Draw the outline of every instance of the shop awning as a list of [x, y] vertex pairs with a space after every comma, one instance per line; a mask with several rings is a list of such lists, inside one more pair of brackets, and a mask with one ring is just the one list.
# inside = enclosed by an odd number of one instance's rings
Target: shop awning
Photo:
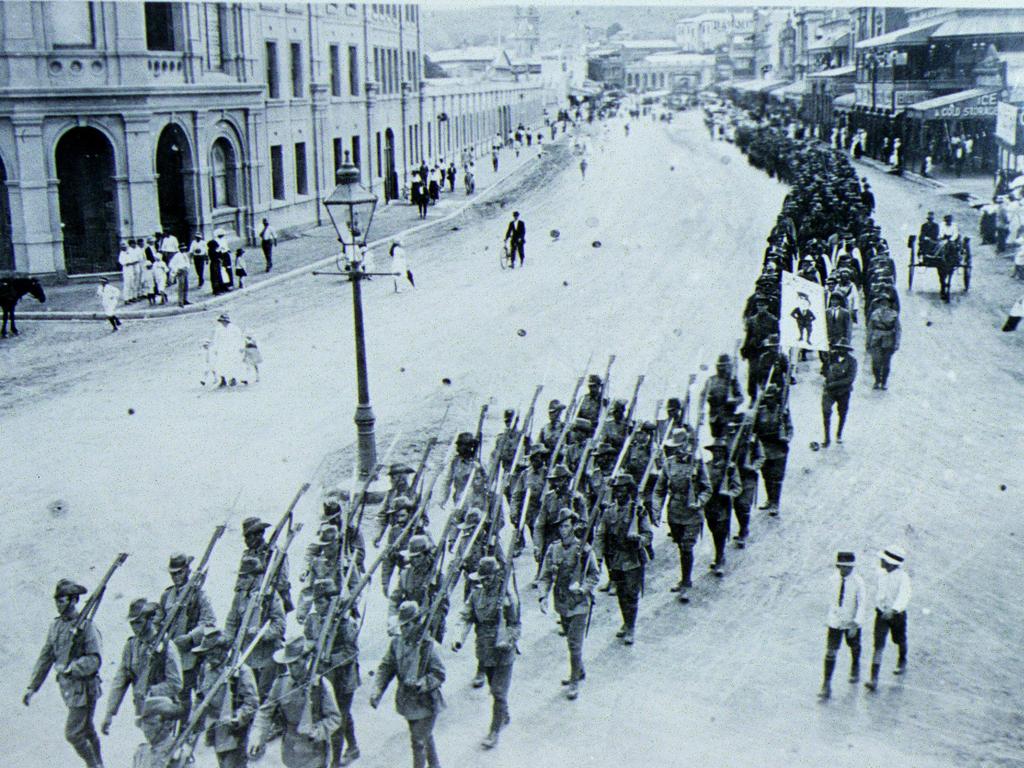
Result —
[[766, 80], [756, 79], [735, 84], [735, 88], [740, 91], [746, 93], [766, 93], [789, 83], [783, 80]]
[[814, 72], [806, 74], [808, 78], [823, 78], [827, 79], [845, 77], [854, 77], [856, 72], [856, 66], [850, 66], [842, 67]]
[[856, 95], [855, 93], [847, 93], [849, 94], [844, 94], [833, 99], [832, 104], [833, 107], [844, 111], [849, 111], [854, 107]]
[[826, 37], [820, 40], [815, 41], [809, 45], [807, 50], [810, 52], [822, 52], [830, 50], [834, 48], [844, 48], [849, 45], [850, 37], [850, 32], [844, 32], [839, 34]]
[[802, 80], [775, 89], [771, 91], [772, 98], [784, 99], [799, 102], [808, 91], [806, 81]]
[[931, 21], [903, 28], [858, 42], [855, 47], [859, 50], [882, 47], [912, 44], [922, 44], [927, 43], [931, 35], [943, 22], [939, 21]]
[[1024, 15], [1017, 11], [1001, 13], [983, 13], [955, 18], [941, 24], [931, 36], [933, 38], [948, 38], [1007, 35], [1024, 35]]
[[947, 119], [987, 118], [995, 119], [998, 107], [998, 89], [990, 88], [975, 88], [929, 99], [907, 106], [909, 116], [924, 120]]

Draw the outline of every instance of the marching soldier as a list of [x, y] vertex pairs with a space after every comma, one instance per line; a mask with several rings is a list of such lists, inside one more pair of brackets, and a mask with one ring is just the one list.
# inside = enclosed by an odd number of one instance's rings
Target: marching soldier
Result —
[[633, 645], [640, 596], [643, 590], [645, 567], [649, 558], [648, 549], [652, 544], [653, 533], [647, 518], [635, 501], [636, 483], [628, 474], [621, 474], [611, 479], [612, 498], [604, 504], [594, 536], [594, 552], [599, 562], [605, 561], [611, 580], [615, 585], [623, 624], [616, 636], [622, 639], [625, 645]]
[[651, 519], [651, 508], [650, 497], [657, 479], [656, 473], [652, 471], [648, 476], [643, 489], [639, 486], [655, 448], [652, 443], [656, 433], [656, 424], [651, 421], [643, 421], [635, 432], [622, 466], [625, 472], [629, 474], [637, 484], [638, 501]]
[[241, 632], [242, 648], [246, 647], [256, 635], [264, 622], [269, 622], [270, 626], [249, 656], [246, 662], [256, 677], [261, 699], [266, 699], [278, 670], [272, 657], [285, 636], [286, 618], [279, 594], [272, 589], [262, 596], [262, 604], [254, 608], [247, 626], [241, 626], [250, 602], [259, 598], [261, 576], [265, 567], [258, 558], [244, 554], [233, 599], [225, 624], [224, 632], [234, 642]]
[[779, 318], [768, 311], [769, 299], [760, 293], [755, 295], [754, 300], [756, 312], [746, 320], [746, 330], [745, 339], [740, 351], [741, 356], [748, 361], [748, 370], [747, 393], [752, 402], [756, 397], [759, 382], [757, 364], [762, 353], [766, 339], [772, 334], [777, 334], [779, 329]]
[[692, 586], [693, 549], [703, 528], [701, 511], [710, 497], [711, 490], [706, 470], [702, 461], [692, 456], [692, 438], [688, 430], [678, 429], [671, 433], [664, 446], [666, 460], [655, 486], [653, 497], [653, 507], [657, 512], [657, 519], [661, 519], [663, 506], [667, 508], [669, 532], [679, 551], [681, 579], [671, 591], [679, 594], [679, 602], [689, 603], [688, 591]]
[[[401, 556], [400, 552], [408, 543], [411, 537], [418, 535], [427, 538], [422, 515], [410, 531], [402, 537], [402, 533], [409, 521], [410, 516], [415, 512], [415, 503], [411, 498], [402, 496], [395, 499], [391, 505], [390, 519], [387, 528], [387, 544], [388, 552], [381, 565], [381, 582], [383, 593], [387, 598], [392, 574], [396, 567], [401, 571]], [[374, 545], [379, 546], [379, 538]]]
[[181, 714], [176, 698], [155, 695], [146, 699], [139, 707], [141, 728], [146, 739], [137, 749], [133, 757], [132, 768], [165, 768], [169, 763], [172, 756], [171, 752], [175, 741], [175, 725]]
[[594, 503], [603, 495], [609, 495], [605, 490], [619, 452], [615, 447], [608, 443], [602, 443], [592, 452], [593, 459], [590, 471], [586, 478], [587, 490], [586, 498], [588, 503], [588, 507], [593, 507]]
[[56, 670], [57, 680], [68, 713], [65, 724], [65, 738], [89, 768], [102, 768], [103, 764], [98, 736], [93, 725], [95, 707], [101, 692], [98, 673], [101, 663], [100, 637], [90, 621], [83, 622], [76, 634], [75, 625], [78, 615], [76, 606], [81, 595], [86, 594], [86, 588], [67, 579], [57, 581], [54, 598], [58, 615], [49, 628], [45, 642], [34, 667], [27, 689], [22, 698], [23, 704], [27, 707], [36, 691], [42, 686], [52, 666]]
[[561, 417], [561, 413], [565, 410], [566, 406], [557, 399], [553, 399], [549, 402], [548, 409], [549, 422], [542, 427], [538, 436], [538, 440], [546, 446], [549, 452], [554, 450], [560, 435], [564, 428], [565, 424]]
[[391, 517], [395, 501], [401, 497], [413, 497], [415, 489], [410, 486], [415, 473], [414, 469], [406, 464], [394, 463], [389, 468], [389, 476], [390, 486], [380, 507], [378, 513], [379, 532], [375, 543], [376, 547], [383, 537], [383, 532], [391, 522]]
[[205, 627], [203, 639], [192, 651], [201, 661], [201, 674], [197, 689], [197, 700], [213, 697], [205, 710], [202, 728], [205, 732], [205, 741], [215, 752], [219, 768], [245, 768], [248, 764], [247, 746], [249, 726], [260, 704], [256, 679], [251, 669], [244, 665], [214, 692], [213, 687], [224, 672], [230, 657], [231, 639], [216, 627]]
[[839, 418], [837, 428], [836, 441], [842, 444], [842, 434], [846, 420], [852, 388], [857, 372], [857, 362], [849, 352], [853, 347], [844, 340], [833, 344], [825, 370], [825, 381], [822, 394], [822, 408], [824, 439], [821, 447], [828, 447], [830, 443], [831, 412], [834, 404], [837, 410]]
[[397, 678], [395, 705], [397, 712], [408, 721], [414, 768], [440, 768], [433, 732], [438, 713], [445, 705], [440, 689], [446, 679], [446, 671], [435, 643], [423, 630], [418, 618], [421, 611], [416, 601], [404, 601], [397, 612], [398, 631], [390, 640], [387, 651], [378, 668], [376, 676], [376, 688], [370, 699], [371, 706], [376, 709], [390, 682]]
[[[211, 603], [201, 585], [190, 594], [188, 604], [182, 607], [174, 626], [170, 627], [169, 634], [180, 654], [183, 686], [180, 700], [183, 722], [188, 720], [191, 707], [192, 693], [195, 689], [199, 668], [198, 661], [190, 649], [203, 638], [205, 629], [216, 625], [216, 619]], [[190, 566], [194, 558], [176, 552], [170, 557], [168, 568], [172, 583], [160, 596], [160, 606], [165, 617], [176, 610], [191, 576]]]
[[[504, 414], [504, 430], [496, 437], [494, 453], [506, 473], [511, 471], [520, 436], [518, 431], [513, 425], [515, 414], [514, 409], [505, 409]], [[492, 455], [492, 466], [494, 463]]]
[[901, 332], [899, 314], [892, 306], [891, 302], [887, 296], [880, 296], [873, 301], [867, 322], [866, 347], [871, 359], [872, 372], [874, 379], [874, 389], [886, 390], [892, 355], [899, 349]]
[[570, 662], [570, 673], [568, 679], [561, 681], [567, 688], [567, 698], [574, 701], [579, 695], [579, 685], [585, 678], [585, 670], [583, 662], [583, 643], [593, 598], [593, 592], [599, 581], [599, 572], [590, 547], [579, 541], [575, 533], [575, 526], [579, 518], [570, 508], [563, 508], [561, 512], [558, 525], [558, 539], [546, 550], [538, 583], [540, 589], [539, 604], [542, 612], [547, 613], [548, 593], [554, 588], [555, 609], [559, 616], [562, 629], [566, 635]]
[[685, 415], [683, 411], [682, 402], [676, 397], [670, 397], [666, 402], [666, 413], [667, 417], [659, 423], [658, 435], [659, 439], [664, 439], [665, 435], [675, 429], [681, 428], [685, 426]]
[[325, 504], [321, 533], [326, 529], [333, 529], [336, 535], [330, 545], [325, 548], [325, 553], [329, 552], [329, 558], [335, 563], [342, 563], [347, 571], [352, 564], [351, 572], [353, 583], [365, 570], [365, 559], [366, 551], [365, 540], [355, 515], [350, 524], [346, 526], [339, 504], [335, 503], [329, 508]]
[[[360, 757], [360, 751], [357, 743], [351, 708], [355, 692], [361, 683], [358, 661], [358, 639], [359, 627], [354, 607], [346, 613], [338, 612], [334, 620], [337, 624], [332, 647], [324, 651], [328, 669], [323, 675], [330, 683], [340, 712], [341, 724], [331, 737], [331, 766], [348, 766]], [[331, 600], [339, 594], [337, 585], [331, 579], [322, 579], [314, 584], [314, 608], [307, 618], [304, 627], [304, 634], [308, 641], [315, 644], [324, 630], [324, 623], [330, 608]]]
[[738, 405], [743, 402], [743, 395], [739, 383], [734, 374], [733, 369], [732, 358], [726, 354], [720, 354], [716, 364], [716, 374], [708, 379], [707, 390], [707, 401], [709, 412], [709, 420], [710, 432], [713, 437], [718, 437], [724, 434], [728, 422]]
[[461, 612], [462, 631], [452, 647], [455, 652], [461, 649], [471, 628], [475, 628], [476, 636], [475, 650], [479, 669], [483, 671], [489, 686], [493, 701], [490, 730], [481, 744], [489, 750], [497, 744], [500, 731], [509, 721], [508, 695], [516, 652], [516, 645], [521, 634], [520, 606], [504, 585], [503, 576], [498, 560], [492, 557], [484, 557], [479, 561], [476, 571], [470, 578], [476, 584]]
[[617, 456], [630, 432], [630, 425], [626, 419], [626, 413], [627, 401], [616, 399], [611, 402], [609, 417], [604, 423], [602, 433], [599, 437], [614, 449]]
[[[401, 569], [396, 589], [390, 594], [389, 601], [388, 632], [392, 637], [398, 634], [400, 621], [399, 610], [403, 604], [411, 601], [426, 607], [430, 606], [440, 590], [439, 576], [434, 569], [434, 549], [425, 535], [415, 535], [410, 538], [408, 549], [401, 553], [407, 564]], [[436, 628], [436, 641], [442, 642], [445, 629], [445, 617], [448, 609], [448, 596], [442, 596], [438, 610], [441, 617]]]
[[875, 604], [876, 609], [873, 633], [874, 644], [870, 680], [864, 686], [873, 692], [877, 689], [879, 671], [887, 639], [890, 635], [898, 648], [898, 659], [893, 674], [902, 675], [907, 669], [907, 608], [911, 595], [911, 584], [909, 576], [903, 567], [906, 557], [906, 551], [896, 544], [879, 552], [880, 566], [878, 571]]
[[759, 481], [758, 473], [764, 461], [764, 454], [760, 443], [753, 432], [752, 425], [747, 423], [744, 414], [738, 413], [732, 416], [728, 434], [735, 446], [733, 461], [729, 471], [738, 473], [738, 479], [742, 489], [739, 494], [732, 499], [732, 504], [739, 527], [738, 533], [734, 538], [737, 547], [743, 548], [749, 535], [749, 528], [751, 511], [757, 492]]
[[557, 457], [571, 472], [575, 473], [585, 450], [588, 439], [594, 430], [594, 425], [590, 420], [580, 417], [573, 421], [563, 447], [561, 456]]
[[574, 512], [583, 508], [583, 501], [578, 492], [574, 495], [570, 494], [569, 485], [572, 475], [564, 465], [556, 464], [547, 475], [548, 489], [541, 502], [541, 508], [534, 523], [532, 533], [535, 559], [540, 567], [543, 563], [547, 548], [558, 538], [558, 534], [562, 509], [567, 507]]
[[[471, 474], [474, 474], [474, 482], [479, 483], [481, 478], [486, 486], [487, 479], [485, 470], [476, 457], [477, 445], [477, 438], [470, 432], [461, 432], [456, 439], [456, 454], [453, 458], [442, 483], [440, 502], [443, 506], [451, 497], [453, 504], [460, 501]], [[472, 496], [477, 496], [473, 488]], [[473, 498], [471, 502], [480, 500]], [[477, 472], [473, 472], [475, 466]]]
[[332, 735], [340, 727], [341, 717], [331, 685], [325, 677], [312, 678], [307, 659], [313, 647], [302, 637], [296, 637], [273, 654], [273, 661], [284, 668], [274, 682], [269, 694], [259, 708], [253, 725], [249, 753], [252, 758], [259, 758], [272, 733], [283, 731], [281, 751], [281, 760], [286, 768], [321, 768], [325, 765]]
[[588, 378], [588, 391], [581, 401], [577, 413], [578, 417], [585, 419], [592, 424], [596, 424], [600, 418], [601, 412], [605, 404], [603, 396], [603, 382], [600, 376], [592, 373]]
[[758, 388], [762, 388], [768, 383], [774, 383], [780, 386], [784, 385], [789, 377], [789, 358], [780, 350], [778, 334], [770, 334], [764, 341], [762, 353], [756, 363], [757, 376], [756, 383]]
[[830, 599], [827, 617], [827, 633], [823, 680], [819, 698], [826, 701], [831, 695], [831, 680], [836, 663], [837, 653], [844, 639], [851, 653], [850, 683], [859, 682], [859, 669], [861, 646], [861, 629], [865, 621], [867, 607], [865, 583], [858, 574], [854, 574], [855, 556], [853, 552], [842, 551], [837, 553], [836, 572], [831, 576], [829, 590]]
[[781, 495], [789, 449], [789, 444], [793, 431], [788, 403], [783, 403], [778, 385], [770, 383], [766, 388], [758, 411], [755, 415], [754, 431], [764, 450], [764, 461], [761, 467], [761, 473], [767, 493], [767, 502], [759, 508], [766, 510], [770, 516], [779, 516]]
[[711, 444], [706, 445], [705, 449], [711, 452], [713, 458], [707, 465], [708, 478], [711, 489], [711, 494], [704, 507], [705, 517], [714, 542], [715, 560], [708, 566], [718, 578], [724, 577], [725, 555], [725, 548], [729, 538], [729, 532], [732, 514], [732, 500], [743, 491], [739, 478], [735, 473], [729, 471], [729, 444], [723, 435], [715, 438]]
[[157, 630], [152, 619], [159, 610], [159, 606], [140, 597], [130, 604], [128, 620], [133, 633], [125, 642], [119, 667], [116, 672], [108, 699], [106, 713], [101, 725], [101, 733], [109, 735], [113, 719], [119, 709], [127, 689], [131, 685], [135, 716], [142, 717], [143, 706], [148, 696], [167, 696], [179, 701], [183, 690], [181, 660], [176, 646], [173, 642], [167, 643], [162, 650], [155, 647]]
[[[272, 556], [272, 549], [264, 539], [264, 531], [271, 526], [256, 517], [249, 517], [243, 521], [242, 527], [246, 548], [243, 554], [243, 561], [246, 556], [256, 557], [260, 564], [260, 574], [265, 570]], [[281, 562], [276, 577], [274, 587], [279, 596], [285, 613], [291, 612], [294, 606], [291, 596], [291, 585], [289, 580], [288, 559], [286, 553], [281, 557]], [[240, 564], [239, 578], [242, 577]]]
[[513, 525], [520, 526], [520, 515], [524, 513], [523, 507], [526, 502], [526, 496], [529, 491], [529, 503], [525, 511], [526, 517], [522, 532], [513, 553], [516, 558], [525, 546], [525, 532], [528, 528], [532, 532], [534, 523], [540, 510], [547, 476], [547, 462], [550, 452], [545, 443], [540, 442], [531, 448], [529, 456], [529, 468], [517, 476], [513, 486], [511, 516]]

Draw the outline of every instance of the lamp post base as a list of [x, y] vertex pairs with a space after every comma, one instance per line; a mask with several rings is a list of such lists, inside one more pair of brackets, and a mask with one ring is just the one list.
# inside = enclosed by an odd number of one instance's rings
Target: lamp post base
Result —
[[365, 481], [376, 465], [377, 460], [374, 429], [375, 419], [370, 403], [360, 403], [356, 409], [354, 419], [357, 429], [358, 463], [359, 478]]

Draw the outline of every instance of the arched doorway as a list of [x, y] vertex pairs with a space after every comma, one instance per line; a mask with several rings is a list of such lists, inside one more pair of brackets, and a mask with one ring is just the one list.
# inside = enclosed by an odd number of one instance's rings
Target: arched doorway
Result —
[[173, 234], [182, 244], [190, 241], [192, 233], [196, 228], [194, 178], [194, 166], [191, 149], [184, 131], [177, 124], [169, 124], [161, 131], [156, 150], [157, 191], [161, 226], [162, 231]]
[[95, 128], [79, 127], [70, 130], [61, 137], [56, 147], [55, 156], [65, 269], [70, 274], [79, 274], [114, 271], [120, 268], [117, 262], [118, 220], [114, 181], [115, 167], [113, 148], [105, 135]]
[[398, 177], [396, 169], [395, 148], [394, 133], [389, 127], [385, 132], [384, 161], [384, 188], [386, 201], [399, 198], [398, 183]]
[[8, 195], [6, 170], [2, 158], [0, 158], [0, 270], [11, 270], [15, 269], [12, 235], [11, 214]]

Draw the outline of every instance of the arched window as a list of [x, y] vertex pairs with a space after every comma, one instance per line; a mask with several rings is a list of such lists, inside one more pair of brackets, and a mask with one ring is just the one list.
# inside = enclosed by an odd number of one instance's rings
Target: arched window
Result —
[[220, 137], [212, 145], [211, 155], [212, 208], [228, 207], [237, 207], [236, 159], [233, 147], [226, 138]]

